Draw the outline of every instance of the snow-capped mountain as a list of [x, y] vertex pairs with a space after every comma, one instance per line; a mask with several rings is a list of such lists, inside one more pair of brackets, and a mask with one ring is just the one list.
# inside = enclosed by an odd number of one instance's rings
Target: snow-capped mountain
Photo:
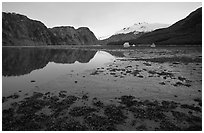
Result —
[[103, 40], [108, 38], [112, 35], [106, 35], [108, 36], [103, 36], [96, 38], [99, 40]]
[[156, 29], [165, 28], [171, 25], [165, 24], [155, 23], [149, 24], [151, 23], [141, 22], [143, 23], [139, 22], [141, 23], [137, 23], [132, 26], [124, 28], [121, 30], [115, 33], [115, 35], [120, 34], [126, 34], [132, 32], [134, 32], [134, 34], [137, 34], [141, 32], [150, 32], [156, 30]]

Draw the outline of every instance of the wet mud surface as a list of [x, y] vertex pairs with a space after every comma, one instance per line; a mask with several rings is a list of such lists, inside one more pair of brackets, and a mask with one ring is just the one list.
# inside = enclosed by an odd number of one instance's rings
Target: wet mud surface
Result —
[[[128, 129], [137, 130], [156, 130], [161, 131], [184, 130], [196, 130], [200, 131], [202, 128], [201, 122], [202, 122], [200, 115], [201, 111], [201, 105], [194, 105], [182, 104], [172, 101], [157, 101], [141, 100], [133, 96], [129, 95], [124, 95], [120, 97], [115, 97], [113, 102], [108, 104], [96, 98], [87, 98], [87, 100], [82, 97], [66, 94], [68, 93], [64, 92], [62, 97], [62, 92], [59, 92], [59, 95], [54, 95], [49, 92], [46, 93], [34, 92], [32, 96], [27, 97], [21, 101], [11, 105], [11, 107], [7, 109], [3, 110], [3, 130], [17, 130], [15, 131], [23, 130], [49, 130], [47, 131], [56, 130], [64, 130], [73, 131], [77, 130], [81, 131], [88, 130], [100, 131], [115, 130], [130, 130]], [[80, 101], [84, 105], [79, 106]]]

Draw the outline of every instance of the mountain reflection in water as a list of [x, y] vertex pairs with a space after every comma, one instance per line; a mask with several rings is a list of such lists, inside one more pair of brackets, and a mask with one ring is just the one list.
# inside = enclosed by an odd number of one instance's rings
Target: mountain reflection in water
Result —
[[18, 90], [22, 90], [27, 91], [32, 88], [43, 84], [56, 79], [57, 78], [64, 75], [83, 72], [82, 71], [95, 69], [102, 66], [107, 63], [112, 62], [116, 58], [108, 53], [104, 51], [96, 51], [77, 49], [61, 49], [39, 48], [3, 48], [2, 50], [3, 56], [2, 61], [3, 65], [2, 70], [3, 75], [2, 78], [2, 91], [3, 97], [14, 93]]
[[71, 64], [76, 62], [77, 61], [81, 63], [87, 63], [93, 58], [96, 53], [96, 51], [91, 51], [76, 49], [68, 49], [64, 50], [60, 49], [55, 49], [35, 48], [3, 48], [2, 52], [3, 58], [2, 57], [3, 69], [3, 76], [18, 76], [30, 73], [34, 70], [43, 68], [44, 67], [50, 62], [67, 64]]

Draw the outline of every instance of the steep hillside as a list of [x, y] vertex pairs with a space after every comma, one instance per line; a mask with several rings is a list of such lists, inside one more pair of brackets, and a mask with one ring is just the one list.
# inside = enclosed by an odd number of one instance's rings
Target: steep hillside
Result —
[[85, 27], [81, 27], [77, 29], [68, 26], [56, 27], [48, 29], [42, 22], [34, 20], [32, 20], [27, 17], [26, 16], [14, 13], [4, 13], [3, 11], [2, 16], [2, 45], [5, 46], [27, 46], [48, 45], [78, 45], [92, 45], [97, 43], [97, 39], [94, 34], [94, 33], [89, 30], [89, 29]]
[[23, 15], [12, 13], [4, 13], [3, 11], [2, 16], [2, 44], [5, 45], [19, 45], [46, 45], [55, 44], [56, 42], [54, 41], [55, 39], [53, 35], [47, 28], [44, 24], [39, 21], [33, 20], [30, 19]]
[[153, 43], [164, 45], [182, 45], [180, 44], [189, 45], [187, 44], [196, 45], [201, 45], [202, 43], [202, 8], [200, 8], [195, 11], [189, 14], [186, 18], [179, 21], [167, 28], [156, 30], [152, 32], [144, 34], [138, 38], [134, 40], [131, 40], [131, 42], [138, 43]]
[[131, 40], [137, 38], [143, 34], [145, 33], [143, 32], [142, 32], [135, 34], [132, 32], [125, 34], [119, 34], [113, 35], [110, 37], [106, 39], [102, 40], [99, 41], [99, 44], [103, 45], [110, 44], [108, 45], [114, 44], [118, 42], [123, 42]]
[[113, 35], [106, 39], [100, 41], [100, 44], [113, 44], [119, 42], [124, 42], [130, 40], [135, 39], [141, 36], [142, 34], [153, 31], [160, 28], [168, 27], [170, 25], [164, 24], [155, 23], [151, 24], [144, 22], [140, 23], [137, 23], [129, 27], [124, 28], [119, 31], [118, 31]]
[[97, 39], [94, 34], [94, 33], [89, 30], [89, 28], [85, 27], [81, 27], [77, 29], [73, 28], [75, 27], [65, 26], [60, 26], [62, 27], [58, 27], [50, 28], [50, 31], [53, 33], [57, 40], [58, 44], [63, 45], [78, 45], [76, 44], [85, 45], [93, 45], [97, 43]]

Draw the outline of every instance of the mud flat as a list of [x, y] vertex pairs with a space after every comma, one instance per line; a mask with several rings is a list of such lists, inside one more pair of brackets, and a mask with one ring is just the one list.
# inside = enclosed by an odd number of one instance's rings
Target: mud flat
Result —
[[42, 130], [53, 131], [57, 130], [74, 131], [82, 131], [86, 130], [95, 131], [125, 131], [137, 130], [142, 131], [202, 131], [202, 52], [196, 49], [189, 48], [185, 49], [167, 49], [147, 49], [125, 50], [118, 56], [111, 53], [115, 58], [114, 62], [107, 63], [100, 67], [82, 72], [74, 72], [60, 76], [48, 82], [35, 87], [31, 92], [27, 93], [20, 91], [14, 93], [9, 96], [3, 96], [3, 107], [2, 124], [3, 130], [24, 130], [28, 131], [33, 130]]

